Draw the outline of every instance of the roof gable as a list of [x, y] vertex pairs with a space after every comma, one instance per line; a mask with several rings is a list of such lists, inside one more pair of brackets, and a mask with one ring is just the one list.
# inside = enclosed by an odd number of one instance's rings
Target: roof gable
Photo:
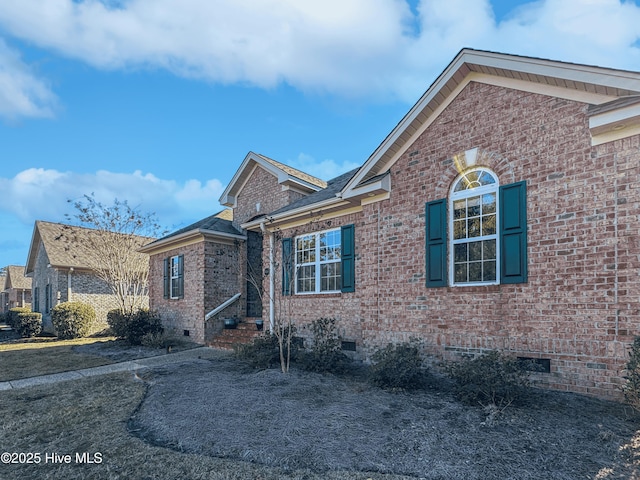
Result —
[[5, 285], [4, 289], [17, 289], [30, 290], [32, 285], [31, 279], [25, 276], [25, 266], [18, 266], [12, 265], [7, 267], [7, 272], [4, 285]]
[[326, 182], [320, 179], [288, 166], [262, 155], [253, 152], [249, 152], [220, 198], [220, 203], [225, 206], [231, 207], [235, 207], [238, 195], [253, 172], [255, 168], [260, 167], [275, 176], [284, 189], [292, 188], [306, 194], [312, 193], [326, 187]]
[[[456, 97], [468, 83], [475, 81], [578, 101], [593, 105], [601, 105], [618, 101], [622, 98], [640, 94], [640, 73], [491, 52], [463, 49], [454, 59], [367, 160], [361, 169], [346, 186], [342, 197], [346, 199], [362, 195], [360, 190], [374, 177], [384, 174], [418, 137]], [[627, 114], [615, 116], [608, 112], [601, 114], [602, 119], [597, 125], [599, 131], [592, 129], [592, 136], [600, 135], [604, 132], [619, 131], [622, 124], [626, 130], [623, 135], [640, 133], [640, 113], [638, 108], [631, 108], [627, 107]], [[594, 144], [612, 140], [610, 135], [601, 139], [594, 138]]]

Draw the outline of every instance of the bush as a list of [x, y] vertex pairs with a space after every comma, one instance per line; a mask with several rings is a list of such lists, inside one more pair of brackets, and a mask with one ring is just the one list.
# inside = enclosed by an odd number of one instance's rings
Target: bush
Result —
[[494, 406], [500, 408], [505, 408], [520, 397], [529, 384], [529, 372], [536, 369], [536, 366], [504, 355], [497, 351], [491, 351], [483, 355], [472, 359], [467, 358], [459, 362], [453, 362], [446, 365], [446, 369], [450, 377], [455, 380], [454, 393], [463, 403], [470, 405]]
[[240, 344], [235, 346], [235, 353], [237, 357], [245, 361], [254, 368], [263, 369], [267, 369], [280, 364], [279, 347], [278, 340], [275, 334], [266, 333], [255, 337], [251, 343], [245, 344]]
[[42, 330], [42, 314], [37, 312], [32, 312], [28, 310], [16, 313], [12, 313], [12, 322], [14, 330], [16, 330], [21, 337], [26, 338], [37, 336]]
[[342, 342], [336, 330], [336, 318], [322, 318], [313, 321], [311, 325], [313, 334], [313, 345], [310, 352], [305, 352], [302, 358], [302, 367], [307, 370], [317, 372], [342, 373], [346, 371], [351, 361], [349, 357], [342, 352]]
[[119, 309], [110, 310], [107, 314], [107, 322], [112, 333], [116, 337], [124, 340], [127, 336], [127, 320], [128, 316], [120, 311]]
[[[245, 361], [254, 368], [263, 369], [280, 366], [280, 357], [279, 344], [277, 335], [269, 333], [263, 333], [253, 339], [252, 343], [236, 345], [234, 348], [236, 356]], [[295, 362], [299, 356], [299, 337], [295, 337], [295, 326], [291, 325], [291, 332], [290, 357], [291, 362]], [[283, 334], [286, 339], [287, 333], [286, 329]], [[286, 345], [285, 347], [285, 357], [286, 355]]]
[[8, 325], [13, 328], [17, 330], [17, 324], [18, 326], [17, 318], [20, 313], [31, 313], [31, 308], [27, 307], [15, 307], [11, 309], [6, 313], [6, 320]]
[[51, 317], [52, 323], [57, 335], [61, 339], [69, 339], [80, 338], [88, 336], [92, 326], [96, 319], [96, 314], [93, 306], [80, 302], [64, 302], [55, 306], [51, 311]]
[[159, 332], [149, 332], [143, 335], [141, 339], [141, 345], [152, 348], [167, 348], [176, 344], [175, 339], [171, 338], [164, 330]]
[[635, 337], [629, 353], [629, 359], [626, 365], [626, 375], [623, 377], [627, 380], [623, 387], [623, 391], [626, 402], [636, 410], [640, 410], [640, 337]]
[[126, 340], [131, 345], [142, 345], [142, 338], [149, 334], [158, 335], [164, 331], [159, 317], [156, 312], [152, 312], [147, 309], [141, 309], [136, 312], [129, 314], [124, 314], [117, 310], [108, 311], [107, 320], [108, 324], [114, 335], [118, 338]]
[[375, 352], [372, 358], [373, 363], [370, 369], [370, 381], [375, 385], [383, 388], [412, 390], [422, 387], [425, 382], [425, 376], [426, 372], [422, 366], [423, 361], [420, 352], [420, 344], [415, 340], [398, 344], [389, 344], [384, 348]]

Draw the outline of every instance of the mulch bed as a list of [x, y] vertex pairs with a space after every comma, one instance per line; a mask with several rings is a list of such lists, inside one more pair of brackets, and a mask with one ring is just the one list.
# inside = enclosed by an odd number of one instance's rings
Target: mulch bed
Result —
[[180, 451], [257, 463], [286, 470], [305, 469], [316, 472], [343, 471], [373, 472], [408, 475], [428, 479], [596, 479], [630, 478], [638, 473], [636, 432], [640, 425], [639, 417], [623, 405], [572, 394], [533, 390], [525, 401], [499, 412], [488, 408], [464, 406], [453, 398], [445, 382], [433, 384], [429, 389], [413, 392], [391, 392], [372, 387], [360, 376], [342, 378], [294, 370], [285, 375], [278, 370], [254, 371], [229, 354], [221, 353], [219, 358], [163, 367], [143, 374], [148, 386], [144, 400], [129, 422], [130, 431], [148, 442]]

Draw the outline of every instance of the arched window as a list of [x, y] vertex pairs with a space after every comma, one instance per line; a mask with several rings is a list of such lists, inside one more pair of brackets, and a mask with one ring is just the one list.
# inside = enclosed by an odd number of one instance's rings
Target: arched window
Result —
[[450, 284], [462, 285], [475, 284], [490, 284], [499, 283], [499, 254], [500, 250], [498, 230], [499, 220], [498, 192], [499, 188], [498, 178], [487, 168], [478, 168], [462, 173], [453, 185], [449, 201], [449, 224], [451, 248], [450, 261]]

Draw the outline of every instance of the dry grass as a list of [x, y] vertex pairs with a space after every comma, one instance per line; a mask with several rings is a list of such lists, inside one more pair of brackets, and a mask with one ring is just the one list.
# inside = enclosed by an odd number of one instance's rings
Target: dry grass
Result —
[[[41, 452], [43, 460], [39, 465], [0, 465], [0, 478], [77, 479], [288, 479], [292, 480], [373, 479], [397, 480], [408, 478], [441, 479], [594, 479], [603, 480], [640, 478], [640, 439], [638, 418], [620, 405], [568, 394], [535, 391], [524, 405], [513, 406], [500, 413], [459, 405], [446, 388], [410, 393], [392, 393], [373, 388], [357, 378], [344, 378], [293, 371], [288, 375], [273, 371], [252, 371], [223, 352], [217, 359], [167, 366], [138, 375], [116, 374], [0, 393], [0, 450], [11, 452]], [[72, 454], [77, 452], [102, 453], [102, 464], [86, 465], [54, 465], [44, 462], [44, 453]]]
[[101, 356], [82, 353], [75, 351], [74, 347], [82, 345], [113, 340], [113, 338], [104, 337], [96, 338], [85, 338], [69, 340], [59, 340], [54, 337], [37, 337], [33, 338], [14, 340], [0, 344], [0, 381], [7, 381], [30, 377], [74, 370], [80, 368], [93, 367], [112, 363], [109, 359]]

